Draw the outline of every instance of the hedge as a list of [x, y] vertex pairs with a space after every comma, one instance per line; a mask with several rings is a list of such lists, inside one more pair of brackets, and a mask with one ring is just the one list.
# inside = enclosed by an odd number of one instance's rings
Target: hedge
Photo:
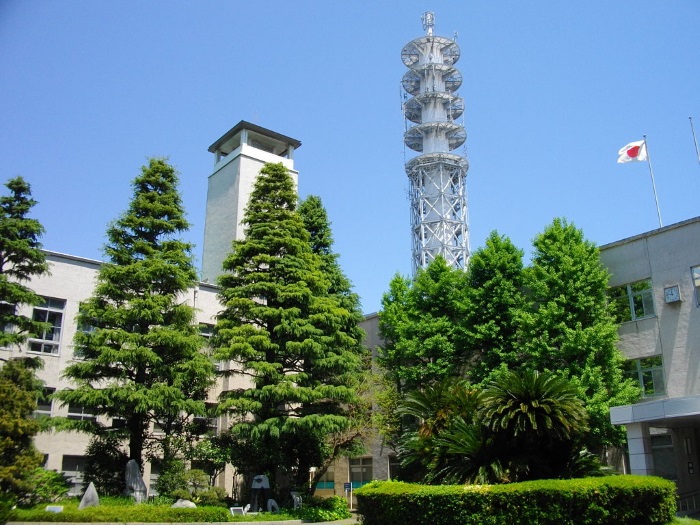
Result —
[[358, 513], [363, 516], [363, 525], [609, 525], [660, 525], [672, 522], [676, 508], [676, 488], [672, 482], [651, 476], [614, 476], [564, 480], [544, 480], [500, 485], [430, 486], [398, 482], [372, 482], [354, 491], [358, 504]]
[[163, 522], [167, 523], [188, 522], [225, 522], [230, 521], [231, 515], [229, 509], [218, 507], [176, 508], [148, 505], [120, 506], [121, 507], [103, 505], [80, 510], [73, 508], [65, 508], [63, 512], [58, 513], [48, 512], [42, 509], [19, 509], [12, 511], [8, 521], [29, 522], [108, 522], [115, 523], [138, 522]]

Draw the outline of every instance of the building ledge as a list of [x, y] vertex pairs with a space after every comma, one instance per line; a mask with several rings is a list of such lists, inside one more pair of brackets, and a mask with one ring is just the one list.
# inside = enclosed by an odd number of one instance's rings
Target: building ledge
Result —
[[610, 412], [611, 422], [615, 425], [621, 425], [644, 422], [649, 423], [656, 423], [662, 426], [671, 424], [675, 426], [682, 423], [682, 419], [693, 417], [697, 422], [697, 417], [700, 413], [700, 396], [690, 396], [666, 399], [659, 399], [626, 406], [611, 407]]

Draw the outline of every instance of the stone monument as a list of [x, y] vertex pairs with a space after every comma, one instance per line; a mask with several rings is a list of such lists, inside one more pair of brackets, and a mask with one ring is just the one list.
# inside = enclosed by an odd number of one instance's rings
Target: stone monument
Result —
[[99, 497], [93, 482], [90, 482], [83, 496], [79, 505], [78, 510], [99, 505]]
[[125, 472], [126, 490], [125, 492], [127, 496], [133, 496], [137, 504], [147, 501], [147, 489], [142, 477], [138, 463], [133, 459], [128, 461]]

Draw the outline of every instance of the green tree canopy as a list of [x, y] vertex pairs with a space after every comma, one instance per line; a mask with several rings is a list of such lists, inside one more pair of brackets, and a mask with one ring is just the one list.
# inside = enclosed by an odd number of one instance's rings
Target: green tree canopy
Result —
[[[369, 353], [362, 343], [365, 335], [359, 324], [363, 319], [359, 296], [353, 292], [351, 283], [339, 265], [339, 255], [333, 251], [333, 239], [330, 220], [319, 196], [310, 195], [300, 203], [298, 211], [310, 236], [310, 245], [312, 252], [320, 257], [320, 268], [328, 284], [326, 292], [329, 298], [348, 313], [328, 318], [334, 322], [323, 327], [325, 334], [324, 342], [329, 348], [338, 347], [331, 354], [334, 359], [341, 357], [356, 365], [351, 365], [346, 382], [353, 390], [355, 394], [354, 399], [345, 403], [345, 414], [347, 418], [347, 424], [341, 431], [326, 435], [321, 464], [314, 465], [316, 469], [308, 491], [312, 495], [317, 482], [337, 458], [344, 454], [355, 453], [364, 449], [363, 439], [369, 436], [375, 426], [371, 417], [373, 396], [373, 377], [370, 370]], [[328, 367], [325, 375], [322, 368], [317, 371], [317, 379], [324, 383], [332, 383], [336, 380], [331, 376], [337, 372], [334, 367]]]
[[585, 238], [582, 231], [563, 219], [556, 219], [534, 240], [533, 264], [525, 270], [524, 284], [528, 292], [528, 308], [522, 312], [520, 323], [522, 352], [529, 357], [522, 362], [523, 367], [532, 370], [554, 370], [567, 375], [579, 384], [581, 398], [585, 401], [590, 418], [590, 432], [587, 440], [588, 446], [595, 450], [606, 445], [620, 445], [625, 439], [623, 430], [612, 426], [609, 419], [609, 407], [631, 403], [639, 397], [639, 389], [632, 379], [625, 378], [623, 371], [623, 357], [616, 346], [618, 325], [607, 296], [609, 279], [609, 273], [601, 264], [597, 247]]
[[30, 186], [21, 176], [8, 180], [5, 185], [10, 191], [9, 195], [0, 197], [0, 347], [7, 347], [23, 343], [29, 334], [40, 332], [45, 325], [17, 312], [21, 305], [37, 306], [44, 300], [24, 284], [33, 277], [48, 273], [48, 267], [45, 254], [41, 249], [40, 236], [44, 233], [44, 229], [38, 220], [29, 218], [28, 214], [37, 202], [32, 198]]
[[[162, 159], [151, 159], [133, 183], [133, 196], [127, 211], [108, 228], [106, 254], [109, 260], [100, 267], [93, 296], [82, 304], [78, 317], [79, 326], [91, 328], [76, 332], [75, 350], [83, 359], [68, 366], [64, 373], [76, 387], [56, 393], [62, 401], [90, 407], [92, 413], [125, 420], [131, 458], [142, 464], [145, 445], [153, 443], [152, 425], [158, 423], [165, 437], [161, 443], [166, 462], [175, 452], [169, 448], [171, 437], [186, 430], [188, 416], [205, 413], [205, 400], [214, 375], [212, 360], [203, 353], [204, 339], [200, 336], [194, 308], [185, 301], [186, 293], [196, 287], [197, 279], [190, 244], [178, 238], [189, 226], [177, 188], [178, 178], [175, 170]], [[90, 431], [98, 433], [104, 429], [93, 427]]]
[[509, 238], [500, 235], [494, 231], [489, 236], [484, 247], [477, 250], [472, 254], [467, 271], [467, 307], [463, 318], [460, 322], [464, 324], [466, 335], [466, 343], [472, 356], [467, 369], [467, 377], [474, 383], [485, 383], [501, 368], [516, 368], [526, 357], [521, 354], [519, 346], [519, 333], [517, 319], [519, 314], [525, 306], [526, 300], [523, 289], [523, 252], [512, 244]]
[[465, 274], [462, 270], [449, 267], [443, 257], [436, 257], [426, 268], [420, 269], [413, 280], [397, 275], [392, 279], [389, 290], [382, 299], [382, 309], [379, 315], [379, 330], [384, 342], [379, 352], [378, 360], [400, 392], [408, 391], [463, 374], [470, 357], [466, 351], [463, 318], [465, 314]]
[[31, 417], [37, 405], [37, 399], [41, 395], [43, 383], [36, 378], [34, 371], [42, 367], [42, 361], [37, 358], [17, 358], [6, 361], [0, 369], [0, 501], [13, 501], [32, 490], [30, 477], [35, 469], [40, 466], [44, 457], [33, 445], [34, 436], [39, 432], [39, 423]]
[[[237, 373], [249, 380], [249, 384], [226, 393], [220, 407], [232, 415], [233, 424], [230, 430], [234, 464], [247, 475], [267, 474], [281, 486], [287, 483], [278, 473], [292, 477], [292, 485], [303, 486], [308, 480], [309, 467], [321, 464], [328, 453], [326, 436], [344, 431], [349, 423], [345, 407], [356, 400], [354, 388], [358, 371], [362, 369], [362, 357], [358, 350], [358, 332], [350, 330], [357, 318], [357, 312], [351, 308], [353, 300], [340, 300], [341, 288], [332, 289], [332, 280], [327, 271], [329, 261], [311, 249], [311, 237], [297, 208], [297, 197], [293, 181], [283, 164], [265, 164], [257, 179], [244, 215], [245, 239], [234, 241], [233, 250], [223, 262], [224, 274], [219, 278], [220, 296], [224, 308], [219, 315], [213, 341], [218, 359], [234, 361]], [[324, 247], [328, 241], [319, 240], [318, 246]]]

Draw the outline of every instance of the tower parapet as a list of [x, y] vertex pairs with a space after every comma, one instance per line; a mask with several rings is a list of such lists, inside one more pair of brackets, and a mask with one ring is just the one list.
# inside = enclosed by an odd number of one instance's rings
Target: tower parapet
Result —
[[433, 35], [434, 17], [433, 12], [425, 12], [422, 17], [425, 36], [413, 40], [404, 46], [401, 53], [402, 60], [409, 69], [403, 76], [402, 87], [411, 97], [403, 103], [404, 118], [411, 123], [404, 135], [405, 146], [421, 154], [405, 162], [405, 167], [410, 183], [413, 272], [426, 266], [440, 254], [452, 267], [465, 268], [469, 258], [468, 215], [466, 192], [466, 178], [468, 163], [465, 157], [452, 152], [464, 144], [466, 137], [464, 126], [456, 120], [464, 113], [464, 100], [456, 93], [462, 83], [462, 75], [454, 66], [461, 54], [456, 40]]

